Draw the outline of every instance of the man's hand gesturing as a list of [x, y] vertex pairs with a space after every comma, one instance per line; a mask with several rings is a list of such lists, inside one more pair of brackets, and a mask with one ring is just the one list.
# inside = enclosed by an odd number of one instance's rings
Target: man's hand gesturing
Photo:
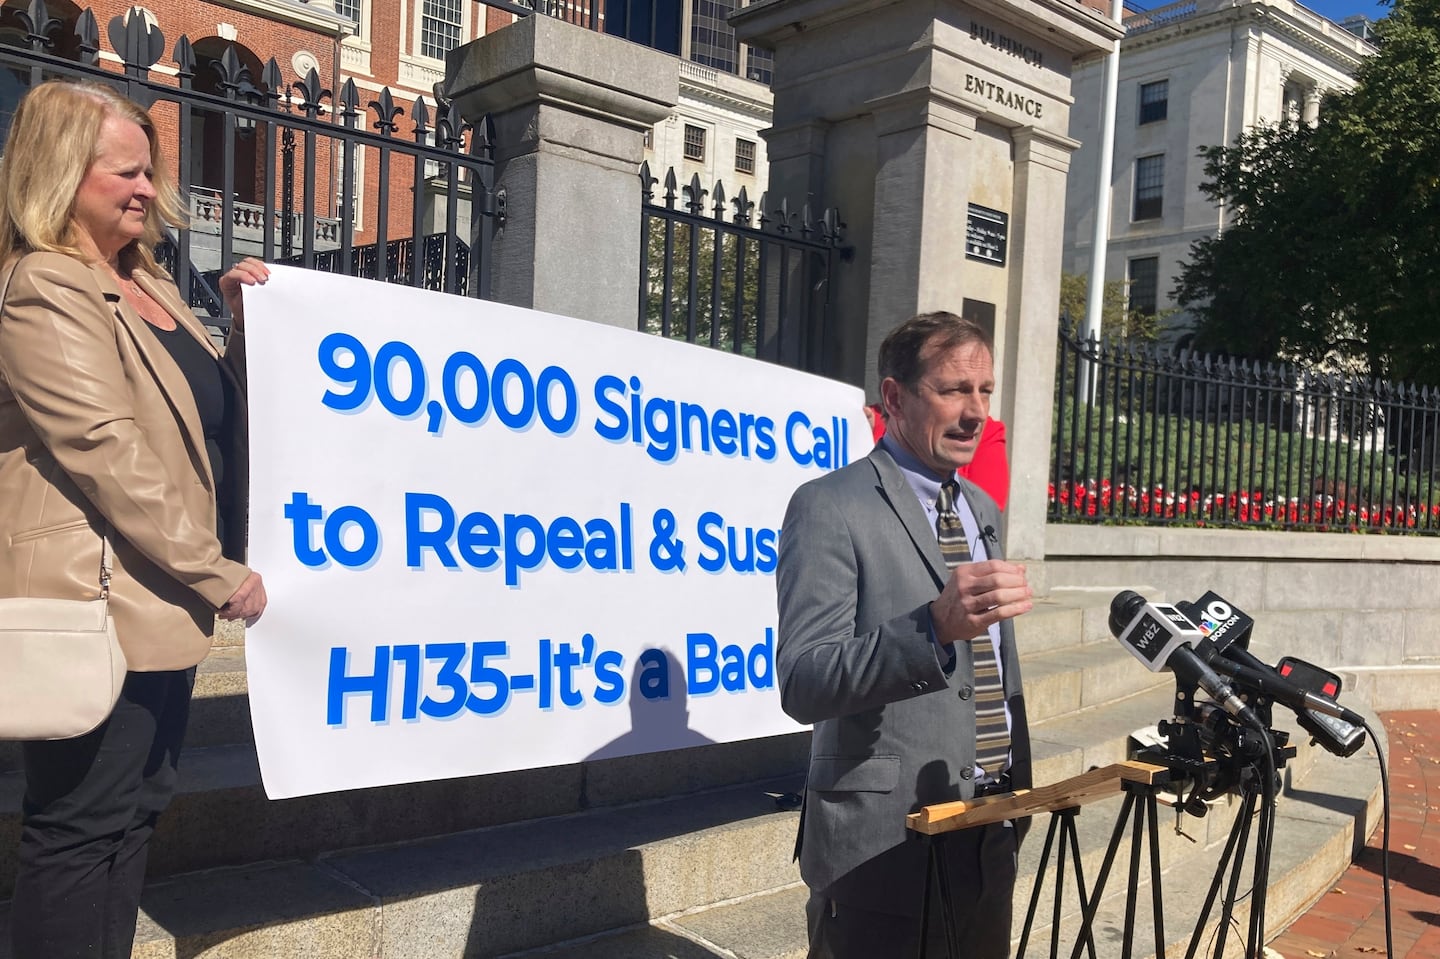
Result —
[[959, 641], [969, 641], [986, 634], [990, 625], [1023, 614], [1032, 608], [1032, 591], [1026, 579], [1025, 566], [1000, 560], [989, 560], [972, 563], [962, 563], [954, 568], [939, 597], [931, 603], [932, 621], [938, 641], [946, 646]]

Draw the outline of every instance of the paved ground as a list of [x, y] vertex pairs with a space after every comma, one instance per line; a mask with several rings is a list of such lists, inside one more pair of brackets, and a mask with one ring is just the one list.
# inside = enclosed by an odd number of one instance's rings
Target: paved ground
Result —
[[[1389, 734], [1391, 810], [1390, 865], [1394, 959], [1440, 959], [1440, 711], [1382, 713]], [[1288, 959], [1379, 959], [1387, 955], [1380, 856], [1382, 831], [1376, 831], [1363, 855], [1346, 872], [1339, 883], [1269, 946], [1273, 954]]]

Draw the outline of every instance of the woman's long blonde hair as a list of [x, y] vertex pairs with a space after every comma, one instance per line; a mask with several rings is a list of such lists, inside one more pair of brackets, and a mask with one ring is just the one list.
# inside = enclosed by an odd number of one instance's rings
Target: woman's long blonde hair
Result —
[[23, 252], [55, 252], [86, 260], [92, 257], [79, 244], [73, 217], [76, 193], [96, 156], [102, 124], [110, 116], [135, 122], [143, 129], [149, 143], [156, 197], [148, 206], [144, 234], [124, 247], [119, 255], [122, 271], [140, 267], [153, 274], [166, 275], [154, 260], [153, 249], [163, 239], [165, 227], [185, 224], [185, 208], [171, 181], [159, 149], [157, 133], [148, 112], [107, 85], [92, 82], [48, 81], [29, 90], [16, 108], [0, 164], [0, 264]]

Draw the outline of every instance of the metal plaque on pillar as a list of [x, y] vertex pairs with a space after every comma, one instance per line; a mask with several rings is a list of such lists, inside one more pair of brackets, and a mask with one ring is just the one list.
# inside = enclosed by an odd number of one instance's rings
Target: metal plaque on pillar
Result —
[[1008, 213], [970, 203], [968, 208], [966, 248], [966, 258], [999, 266], [1005, 265], [1008, 234]]

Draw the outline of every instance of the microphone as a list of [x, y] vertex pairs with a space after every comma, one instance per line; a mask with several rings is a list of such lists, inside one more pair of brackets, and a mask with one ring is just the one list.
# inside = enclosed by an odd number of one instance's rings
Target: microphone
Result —
[[1201, 689], [1231, 715], [1258, 728], [1264, 728], [1258, 717], [1191, 647], [1203, 638], [1199, 628], [1174, 606], [1167, 604], [1151, 604], [1132, 590], [1123, 590], [1112, 599], [1109, 627], [1113, 635], [1153, 673], [1169, 669], [1182, 680]]
[[[1193, 604], [1181, 603], [1178, 607], [1197, 624], [1207, 641], [1201, 645], [1203, 658], [1214, 668], [1247, 690], [1264, 695], [1294, 711], [1302, 726], [1329, 751], [1337, 755], [1350, 756], [1364, 743], [1364, 718], [1330, 698], [1295, 684], [1246, 649], [1254, 624], [1254, 619], [1212, 591], [1208, 591]], [[1339, 690], [1339, 678], [1329, 674], [1330, 682], [1323, 686], [1326, 693]], [[1306, 672], [1323, 672], [1310, 666]]]
[[1267, 696], [1272, 700], [1298, 712], [1310, 710], [1356, 725], [1364, 724], [1363, 717], [1328, 698], [1303, 689], [1282, 678], [1274, 670], [1267, 666], [1257, 669], [1231, 661], [1228, 653], [1216, 653], [1208, 660], [1212, 667], [1244, 687]]

